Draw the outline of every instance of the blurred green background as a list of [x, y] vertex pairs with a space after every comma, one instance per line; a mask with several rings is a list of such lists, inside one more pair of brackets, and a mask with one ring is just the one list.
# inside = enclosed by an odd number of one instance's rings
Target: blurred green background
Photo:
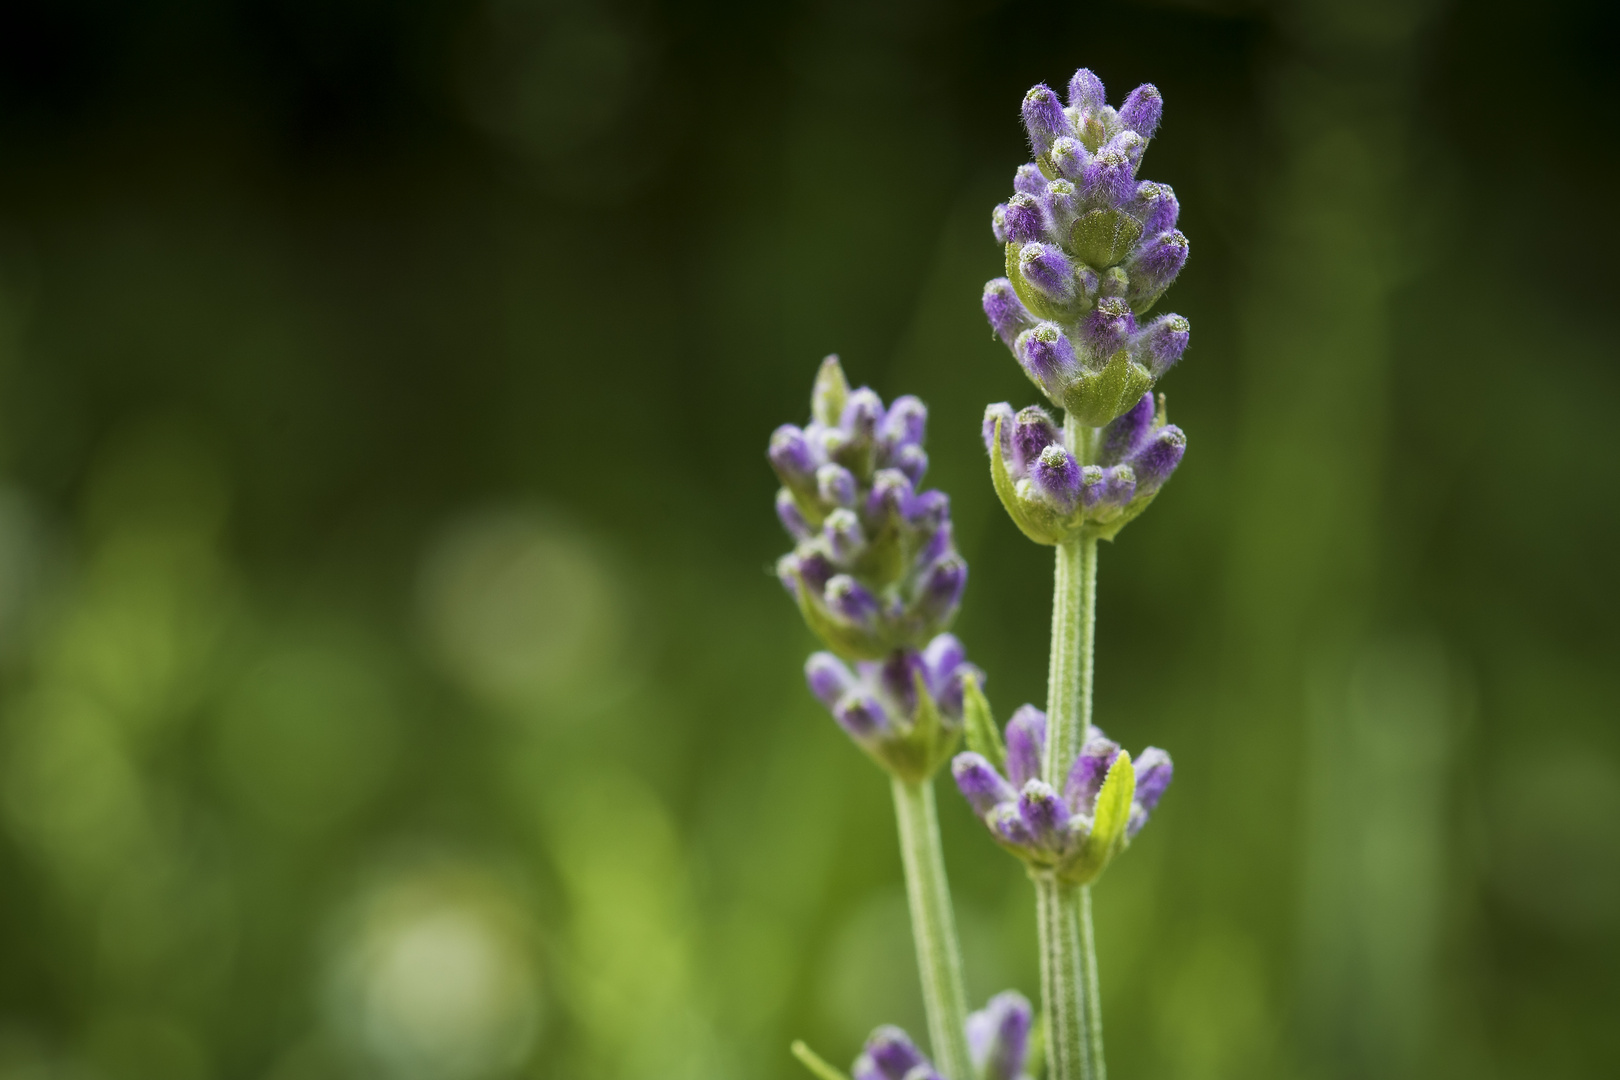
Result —
[[[1193, 349], [1162, 386], [1192, 448], [1167, 494], [1102, 555], [1098, 720], [1126, 744], [1170, 747], [1179, 777], [1151, 828], [1098, 888], [1099, 950], [1116, 1078], [1605, 1077], [1620, 1072], [1620, 772], [1614, 330], [1616, 7], [1598, 2], [1001, 3], [454, 0], [11, 0], [0, 17], [0, 1079], [793, 1078], [792, 1036], [843, 1063], [880, 1020], [922, 1028], [886, 784], [802, 689], [800, 665], [813, 642], [767, 569], [783, 548], [762, 450], [775, 424], [803, 420], [816, 362], [837, 350], [854, 380], [931, 403], [932, 482], [950, 492], [973, 575], [958, 630], [985, 669], [998, 715], [1044, 695], [1051, 555], [1022, 540], [993, 501], [977, 429], [984, 403], [1035, 396], [978, 313], [980, 284], [1000, 271], [988, 215], [1025, 156], [1017, 108], [1024, 89], [1093, 66], [1117, 99], [1141, 80], [1161, 86], [1169, 109], [1142, 172], [1177, 188], [1194, 257], [1165, 304], [1193, 321]], [[973, 997], [1036, 984], [1031, 889], [951, 793], [940, 800]]]

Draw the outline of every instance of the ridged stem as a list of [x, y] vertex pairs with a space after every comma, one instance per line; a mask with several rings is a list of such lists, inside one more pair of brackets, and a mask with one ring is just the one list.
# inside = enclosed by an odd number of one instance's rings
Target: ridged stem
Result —
[[934, 1063], [945, 1080], [972, 1080], [973, 1075], [966, 1034], [967, 1011], [960, 952], [939, 834], [932, 779], [913, 784], [893, 777], [892, 784], [911, 919]]
[[[1088, 889], [1037, 878], [1043, 1002], [1053, 1046], [1051, 1080], [1105, 1080], [1100, 1004]], [[1061, 793], [1069, 771], [1082, 748], [1091, 720], [1095, 633], [1097, 539], [1084, 537], [1058, 545], [1056, 552], [1051, 650], [1049, 665], [1047, 742], [1042, 770], [1047, 782]], [[1096, 430], [1081, 424], [1071, 415], [1065, 416], [1065, 436], [1081, 465], [1090, 464], [1095, 453]]]

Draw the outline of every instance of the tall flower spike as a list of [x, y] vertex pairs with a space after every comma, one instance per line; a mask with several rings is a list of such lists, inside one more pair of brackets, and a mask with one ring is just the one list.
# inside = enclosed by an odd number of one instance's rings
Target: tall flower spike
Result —
[[[1104, 425], [1132, 406], [1168, 368], [1161, 339], [1130, 332], [1098, 334], [1092, 311], [1109, 303], [1128, 308], [1133, 318], [1147, 314], [1179, 273], [1189, 254], [1186, 236], [1174, 228], [1179, 208], [1168, 186], [1137, 179], [1137, 168], [1162, 119], [1163, 97], [1150, 83], [1136, 88], [1117, 111], [1108, 105], [1102, 83], [1090, 70], [1080, 69], [1070, 81], [1066, 109], [1051, 89], [1039, 84], [1025, 96], [1022, 113], [1036, 160], [1017, 170], [1012, 200], [996, 209], [993, 232], [1005, 248], [1006, 277], [986, 286], [985, 310], [992, 326], [1048, 400], [1091, 427]], [[1020, 335], [1039, 324], [1064, 341], [1051, 349], [1074, 360], [1052, 372], [1029, 360]], [[1186, 319], [1173, 315], [1182, 331], [1176, 356], [1186, 347]], [[1110, 309], [1109, 326], [1119, 326], [1119, 311]]]
[[828, 651], [812, 654], [805, 667], [806, 682], [814, 695], [852, 739], [886, 770], [909, 782], [927, 779], [942, 765], [956, 745], [963, 725], [965, 680], [972, 678], [976, 685], [984, 683], [983, 673], [967, 660], [961, 644], [952, 634], [941, 634], [920, 652], [907, 648], [894, 651], [881, 661], [859, 661], [851, 668]]
[[[1100, 430], [1094, 464], [1078, 466], [1078, 447], [1068, 445], [1052, 418], [1036, 407], [1014, 415], [1006, 402], [990, 406], [986, 411], [984, 434], [996, 490], [1009, 515], [1029, 539], [1052, 546], [1084, 534], [1111, 540], [1123, 526], [1143, 512], [1177, 467], [1185, 451], [1186, 439], [1181, 429], [1166, 422], [1161, 394], [1157, 410], [1152, 393], [1143, 393], [1131, 408]], [[1159, 331], [1162, 336], [1177, 332], [1173, 328]]]
[[1135, 761], [1093, 726], [1060, 794], [1029, 771], [1045, 751], [1046, 715], [1028, 704], [1020, 708], [1006, 727], [1007, 768], [1017, 782], [1008, 779], [978, 752], [957, 754], [951, 766], [958, 787], [997, 842], [1035, 869], [1052, 872], [1070, 884], [1091, 884], [1142, 829], [1169, 784], [1174, 770], [1168, 753], [1155, 747], [1146, 748]]
[[[777, 496], [777, 513], [796, 545], [778, 561], [777, 573], [785, 588], [798, 602], [807, 624], [836, 652], [849, 659], [880, 659], [901, 648], [919, 648], [946, 628], [954, 618], [966, 580], [967, 565], [955, 551], [947, 498], [938, 491], [917, 491], [928, 466], [922, 445], [928, 410], [916, 397], [903, 396], [886, 408], [876, 393], [866, 388], [851, 390], [836, 357], [828, 357], [820, 369], [812, 395], [812, 419], [804, 428], [783, 425], [772, 435], [767, 457], [783, 486]], [[1010, 319], [1016, 319], [1016, 295], [1002, 297]]]

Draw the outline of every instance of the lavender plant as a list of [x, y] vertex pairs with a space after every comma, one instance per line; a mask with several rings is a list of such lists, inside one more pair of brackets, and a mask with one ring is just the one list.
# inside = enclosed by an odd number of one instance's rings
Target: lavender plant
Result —
[[[1174, 775], [1169, 754], [1150, 746], [1134, 759], [1091, 722], [1098, 547], [1145, 510], [1180, 463], [1187, 440], [1150, 391], [1188, 346], [1189, 322], [1173, 313], [1142, 322], [1187, 261], [1188, 239], [1175, 228], [1179, 206], [1169, 186], [1137, 179], [1137, 169], [1163, 113], [1157, 88], [1141, 85], [1115, 110], [1094, 73], [1081, 68], [1069, 83], [1067, 105], [1045, 84], [1028, 91], [1022, 111], [1035, 159], [1016, 170], [1013, 197], [993, 211], [991, 228], [1005, 250], [1006, 276], [987, 283], [982, 305], [992, 327], [1048, 402], [1064, 411], [1061, 425], [1042, 407], [988, 406], [983, 429], [994, 488], [1012, 520], [1029, 539], [1056, 549], [1047, 710], [1025, 704], [998, 732], [982, 690], [983, 676], [946, 629], [960, 602], [967, 570], [952, 543], [947, 499], [938, 492], [916, 492], [927, 463], [921, 447], [926, 411], [915, 398], [900, 398], [887, 410], [869, 389], [850, 392], [834, 357], [826, 361], [816, 382], [810, 426], [779, 428], [769, 456], [783, 484], [777, 511], [799, 545], [777, 568], [812, 629], [839, 655], [816, 653], [805, 668], [811, 689], [860, 747], [891, 773], [935, 1066], [897, 1028], [878, 1028], [854, 1065], [855, 1080], [1014, 1080], [1032, 1065], [1029, 1004], [1010, 991], [968, 1018], [930, 780], [965, 730], [969, 749], [953, 758], [954, 780], [995, 841], [1022, 861], [1036, 888], [1046, 1055], [1052, 1080], [1106, 1080], [1090, 888], [1144, 826]], [[824, 1080], [843, 1075], [798, 1043], [794, 1052]]]

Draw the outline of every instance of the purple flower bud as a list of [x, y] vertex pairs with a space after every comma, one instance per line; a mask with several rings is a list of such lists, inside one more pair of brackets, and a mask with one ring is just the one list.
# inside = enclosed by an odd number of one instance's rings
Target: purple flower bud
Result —
[[1132, 408], [1111, 422], [1103, 428], [1101, 455], [1103, 461], [1117, 462], [1127, 459], [1139, 449], [1153, 428], [1155, 417], [1154, 399], [1151, 393], [1145, 393]]
[[863, 623], [872, 619], [879, 610], [878, 601], [871, 591], [847, 574], [836, 574], [828, 580], [824, 590], [824, 599], [829, 609], [850, 622]]
[[856, 686], [855, 678], [846, 665], [830, 652], [816, 652], [808, 659], [805, 666], [805, 674], [808, 685], [815, 697], [830, 711], [836, 708], [840, 700]]
[[1154, 237], [1142, 248], [1128, 267], [1131, 281], [1132, 298], [1155, 298], [1169, 286], [1184, 266], [1188, 256], [1188, 240], [1178, 229]]
[[998, 421], [1000, 422], [1001, 452], [1003, 459], [1011, 463], [1012, 457], [1012, 446], [1011, 437], [1016, 417], [1010, 405], [1005, 402], [987, 405], [984, 416], [982, 434], [987, 453], [993, 453]]
[[1156, 87], [1151, 84], [1142, 84], [1130, 93], [1119, 111], [1119, 120], [1124, 127], [1147, 139], [1153, 136], [1161, 120], [1163, 105], [1162, 97]]
[[891, 653], [884, 659], [876, 664], [866, 663], [859, 666], [870, 682], [876, 682], [889, 700], [899, 703], [906, 715], [914, 713], [917, 705], [915, 680], [920, 673], [926, 678], [925, 665], [920, 655], [912, 649], [899, 649]]
[[1008, 843], [1017, 847], [1029, 848], [1034, 846], [1036, 842], [1034, 834], [1030, 830], [1019, 811], [1019, 807], [1016, 801], [996, 804], [984, 817], [985, 822], [992, 832]]
[[780, 558], [777, 565], [778, 574], [788, 592], [795, 595], [801, 582], [812, 595], [823, 595], [826, 586], [835, 573], [835, 569], [829, 560], [818, 551], [801, 549]]
[[907, 1074], [920, 1066], [926, 1067], [932, 1075], [932, 1067], [926, 1058], [915, 1046], [903, 1030], [897, 1027], [886, 1025], [875, 1030], [867, 1040], [861, 1056], [872, 1061], [880, 1071], [884, 1080], [906, 1080]]
[[1087, 266], [1082, 266], [1077, 273], [1077, 287], [1080, 294], [1088, 301], [1094, 301], [1100, 291], [1101, 280], [1096, 271]]
[[1016, 192], [1038, 197], [1047, 190], [1047, 180], [1037, 165], [1033, 163], [1027, 163], [1020, 166], [1016, 172], [1013, 186]]
[[1092, 816], [1095, 801], [1109, 770], [1118, 756], [1120, 749], [1117, 743], [1104, 738], [1094, 738], [1087, 741], [1071, 769], [1065, 787], [1065, 799], [1075, 814]]
[[967, 659], [965, 649], [955, 635], [946, 633], [935, 636], [924, 649], [922, 658], [926, 679], [931, 693], [938, 697], [940, 688], [945, 687], [958, 668], [965, 664]]
[[1022, 107], [1023, 116], [1032, 147], [1037, 155], [1044, 153], [1049, 149], [1056, 138], [1066, 135], [1072, 135], [1072, 129], [1061, 103], [1054, 92], [1044, 84], [1039, 84], [1031, 89], [1025, 96]]
[[803, 515], [792, 493], [785, 488], [779, 489], [776, 500], [776, 508], [779, 519], [788, 533], [798, 542], [807, 539], [815, 532]]
[[1037, 406], [1031, 406], [1019, 411], [1011, 428], [1010, 451], [1010, 465], [1021, 471], [1028, 469], [1047, 447], [1060, 441], [1060, 433], [1055, 422], [1044, 410]]
[[835, 721], [852, 736], [858, 738], [868, 738], [886, 730], [892, 725], [888, 713], [880, 701], [874, 695], [856, 692], [844, 697], [832, 710]]
[[1132, 344], [1140, 362], [1149, 369], [1156, 378], [1162, 375], [1177, 362], [1184, 353], [1190, 339], [1190, 324], [1185, 318], [1176, 314], [1167, 314], [1157, 318], [1140, 330]]
[[811, 486], [816, 468], [816, 459], [802, 430], [793, 425], [782, 425], [773, 432], [769, 443], [768, 458], [775, 472], [784, 484], [804, 490]]
[[875, 441], [878, 428], [884, 418], [884, 410], [880, 396], [867, 387], [861, 387], [850, 394], [842, 415], [840, 425], [850, 436], [852, 440], [866, 445]]
[[866, 543], [866, 537], [855, 514], [847, 508], [838, 508], [828, 515], [823, 527], [823, 536], [835, 561], [846, 566], [854, 560]]
[[1048, 225], [1060, 236], [1066, 236], [1072, 224], [1080, 212], [1080, 200], [1077, 188], [1067, 178], [1052, 181], [1042, 203]]
[[884, 468], [874, 473], [873, 484], [864, 509], [868, 520], [880, 521], [886, 518], [894, 520], [907, 519], [912, 512], [913, 488], [910, 479], [902, 472], [896, 469]]
[[1037, 843], [1047, 847], [1056, 847], [1070, 815], [1069, 808], [1052, 787], [1039, 779], [1031, 779], [1020, 790], [1018, 801], [1019, 816]]
[[925, 532], [931, 533], [941, 529], [948, 532], [949, 522], [949, 498], [943, 492], [936, 490], [927, 490], [913, 497], [907, 510], [907, 519], [915, 526]]
[[1077, 70], [1069, 82], [1068, 93], [1069, 106], [1077, 109], [1090, 111], [1102, 108], [1106, 103], [1106, 94], [1103, 82], [1090, 69], [1082, 68]]
[[1005, 727], [1008, 776], [1012, 783], [1020, 788], [1030, 780], [1040, 777], [1045, 746], [1047, 722], [1046, 714], [1032, 705], [1026, 704], [1015, 711]]
[[816, 473], [816, 484], [819, 497], [823, 503], [831, 506], [850, 507], [854, 505], [857, 493], [857, 485], [853, 474], [847, 469], [840, 465], [830, 463], [820, 467]]
[[890, 455], [890, 465], [905, 475], [914, 486], [922, 481], [928, 467], [928, 456], [919, 445], [912, 443], [903, 446], [896, 452]]
[[1080, 195], [1088, 204], [1115, 207], [1129, 201], [1135, 194], [1134, 164], [1124, 147], [1115, 139], [1099, 150], [1086, 167], [1080, 179]]
[[1027, 282], [1045, 296], [1059, 303], [1066, 303], [1073, 298], [1075, 290], [1074, 264], [1058, 245], [1032, 242], [1024, 244], [1019, 253], [1019, 271]]
[[917, 597], [918, 612], [936, 623], [944, 621], [959, 604], [966, 583], [967, 563], [954, 553], [935, 562], [924, 575]]
[[1024, 368], [1035, 380], [1052, 393], [1058, 392], [1063, 384], [1076, 373], [1078, 366], [1073, 346], [1058, 327], [1051, 323], [1042, 323], [1018, 336], [1015, 350]]
[[927, 406], [914, 395], [903, 395], [892, 403], [887, 413], [882, 430], [882, 438], [888, 445], [896, 447], [904, 445], [921, 443], [925, 435], [927, 416]]
[[1008, 242], [1006, 223], [1006, 215], [1007, 205], [1003, 203], [994, 207], [992, 211], [992, 233], [997, 242], [1003, 244]]
[[1029, 313], [1006, 278], [996, 278], [987, 283], [983, 295], [983, 309], [993, 329], [1009, 349], [1014, 349], [1017, 336], [1022, 332], [1036, 323]]
[[1143, 494], [1153, 493], [1168, 479], [1178, 465], [1185, 452], [1186, 440], [1184, 433], [1176, 425], [1166, 425], [1157, 429], [1145, 446], [1141, 448], [1131, 460], [1130, 465], [1135, 474], [1137, 492]]
[[1004, 220], [1008, 242], [1027, 243], [1048, 240], [1049, 232], [1047, 219], [1040, 201], [1033, 196], [1021, 193], [1015, 195], [1008, 201]]
[[1143, 224], [1143, 235], [1151, 237], [1174, 228], [1179, 214], [1179, 204], [1170, 185], [1149, 181], [1138, 183], [1135, 195], [1128, 210]]
[[970, 1014], [967, 1021], [967, 1031], [971, 1056], [982, 1080], [1021, 1080], [1027, 1058], [1034, 1011], [1025, 996], [1013, 991], [1007, 991], [994, 996], [982, 1010]]
[[1121, 464], [1104, 469], [1104, 489], [1102, 501], [1111, 505], [1122, 507], [1129, 503], [1134, 496], [1136, 488], [1136, 479], [1134, 471], [1129, 464]]
[[1081, 469], [1081, 504], [1085, 509], [1090, 510], [1101, 504], [1107, 492], [1107, 475], [1104, 469], [1095, 465], [1087, 465]]
[[1122, 298], [1107, 298], [1098, 301], [1097, 305], [1086, 317], [1082, 325], [1082, 332], [1085, 343], [1095, 356], [1105, 360], [1123, 346], [1136, 329], [1135, 316], [1129, 305]]
[[1133, 763], [1136, 776], [1135, 800], [1150, 812], [1154, 809], [1173, 778], [1173, 763], [1167, 752], [1156, 747], [1148, 747], [1143, 750]]
[[1080, 140], [1066, 136], [1055, 141], [1048, 154], [1051, 165], [1060, 178], [1070, 182], [1081, 181], [1092, 162], [1092, 157]]
[[1071, 513], [1080, 498], [1081, 468], [1070, 453], [1061, 444], [1053, 443], [1043, 449], [1030, 468], [1029, 477], [1039, 494], [1062, 514]]
[[957, 754], [952, 763], [952, 774], [961, 793], [980, 816], [987, 814], [997, 805], [1015, 800], [1018, 793], [994, 768], [987, 760], [977, 753], [965, 752]]

